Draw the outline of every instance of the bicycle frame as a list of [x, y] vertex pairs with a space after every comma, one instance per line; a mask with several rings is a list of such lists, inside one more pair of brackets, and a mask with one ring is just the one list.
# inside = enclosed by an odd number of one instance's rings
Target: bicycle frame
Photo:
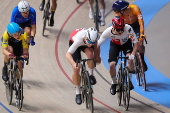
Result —
[[117, 87], [118, 91], [117, 89], [118, 104], [120, 107], [122, 96], [123, 93], [123, 103], [126, 111], [127, 110], [128, 110], [130, 98], [130, 79], [129, 70], [126, 64], [128, 57], [122, 57], [122, 51], [121, 54], [118, 58], [117, 61], [117, 63], [119, 59], [121, 60], [119, 66], [118, 65], [119, 69], [118, 67], [117, 80], [118, 84]]
[[89, 108], [91, 112], [92, 113], [93, 113], [94, 110], [93, 105], [93, 98], [92, 94], [93, 92], [92, 85], [90, 83], [89, 74], [87, 70], [86, 71], [86, 67], [85, 62], [90, 60], [94, 60], [93, 61], [95, 65], [94, 59], [84, 59], [80, 60], [77, 60], [76, 64], [77, 62], [76, 66], [78, 66], [78, 63], [81, 63], [81, 83], [82, 97], [83, 103], [86, 102], [86, 106], [87, 110]]
[[98, 0], [95, 0], [96, 5], [95, 6], [94, 20], [96, 30], [99, 32], [99, 30], [100, 18], [101, 18], [99, 14], [100, 12], [99, 11]]
[[44, 18], [43, 23], [43, 29], [42, 34], [44, 37], [44, 32], [46, 28], [46, 24], [48, 20], [48, 27], [49, 25], [49, 21], [50, 11], [49, 13], [50, 5], [50, 0], [48, 0], [48, 1], [45, 6], [46, 6], [44, 10], [43, 20]]
[[[15, 95], [18, 100], [16, 100], [16, 105], [19, 110], [21, 110], [23, 101], [23, 89], [22, 74], [21, 75], [20, 71], [18, 67], [18, 62], [20, 57], [16, 56], [18, 57], [9, 59], [9, 62], [7, 68], [8, 66], [8, 73], [9, 79], [6, 83], [5, 81], [6, 91], [6, 95], [8, 103], [9, 104], [11, 104], [13, 95], [13, 90], [15, 90], [15, 92], [20, 92], [16, 95]], [[26, 64], [28, 64], [28, 60], [29, 59], [25, 59], [27, 62]]]

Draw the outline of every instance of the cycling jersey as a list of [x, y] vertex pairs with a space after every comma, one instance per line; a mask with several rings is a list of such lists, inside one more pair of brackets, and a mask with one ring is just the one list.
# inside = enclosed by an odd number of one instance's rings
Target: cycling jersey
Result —
[[10, 44], [15, 45], [23, 45], [20, 47], [24, 48], [28, 48], [27, 37], [27, 36], [26, 32], [22, 32], [20, 36], [19, 40], [17, 40], [14, 38], [9, 36], [8, 32], [6, 30], [3, 34], [2, 41], [2, 47], [4, 48], [10, 46], [12, 45]]
[[[138, 22], [140, 26], [140, 34], [141, 32], [143, 35], [144, 31], [143, 25], [144, 27], [143, 17], [141, 12], [138, 6], [133, 4], [131, 4], [131, 6], [130, 4], [126, 10], [128, 10], [124, 12], [123, 17], [126, 24], [131, 24], [131, 25], [137, 21], [138, 21]], [[116, 16], [120, 14], [116, 13]]]
[[67, 52], [71, 53], [72, 54], [76, 51], [78, 47], [82, 46], [86, 46], [85, 41], [84, 43], [84, 39], [86, 32], [86, 30], [81, 28], [82, 29], [77, 29], [73, 31], [70, 35], [70, 41], [74, 43], [70, 46], [70, 47]]
[[21, 12], [19, 12], [18, 7], [17, 5], [13, 10], [11, 18], [11, 22], [21, 23], [25, 23], [29, 21], [30, 21], [30, 25], [35, 25], [36, 23], [36, 13], [35, 11], [31, 6], [30, 9], [29, 13], [28, 18], [24, 18], [21, 14]]
[[111, 26], [106, 29], [102, 34], [100, 37], [100, 40], [99, 38], [98, 43], [99, 47], [107, 38], [111, 38], [111, 41], [116, 44], [118, 45], [122, 45], [126, 43], [128, 41], [129, 37], [133, 43], [139, 42], [138, 41], [138, 40], [135, 33], [134, 32], [134, 31], [130, 25], [126, 24], [125, 23], [124, 32], [119, 36], [117, 35], [112, 33], [112, 31], [113, 27]]

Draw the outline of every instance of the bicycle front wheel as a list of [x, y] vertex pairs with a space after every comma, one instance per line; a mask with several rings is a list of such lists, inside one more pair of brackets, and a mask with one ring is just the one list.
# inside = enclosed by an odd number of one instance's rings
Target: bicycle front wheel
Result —
[[9, 71], [8, 69], [8, 75], [9, 79], [6, 83], [5, 81], [5, 87], [6, 91], [5, 89], [6, 93], [6, 97], [9, 105], [11, 104], [13, 96], [13, 76], [12, 71]]
[[137, 58], [139, 62], [139, 75], [141, 84], [144, 91], [146, 91], [146, 81], [144, 69], [143, 62], [141, 58], [140, 53], [137, 53]]
[[86, 108], [89, 108], [91, 112], [92, 113], [93, 113], [94, 110], [93, 105], [93, 95], [92, 97], [93, 90], [92, 90], [89, 78], [89, 74], [87, 70], [85, 73], [86, 77], [85, 75], [86, 83], [85, 82], [86, 86]]
[[127, 111], [129, 106], [130, 96], [130, 77], [129, 72], [127, 68], [124, 68], [124, 72], [123, 83], [123, 101], [125, 110]]
[[[121, 69], [123, 68], [120, 67], [118, 72], [117, 75], [117, 89], [116, 87], [117, 99], [118, 105], [120, 106], [122, 98], [122, 88], [123, 78], [122, 80]], [[120, 65], [119, 64], [119, 66], [120, 66]]]
[[[18, 94], [17, 97], [18, 100], [16, 101], [17, 107], [20, 111], [21, 110], [23, 103], [23, 83], [21, 74], [18, 68], [17, 67], [16, 74], [17, 72], [16, 85], [16, 89]], [[20, 79], [17, 79], [18, 78]]]

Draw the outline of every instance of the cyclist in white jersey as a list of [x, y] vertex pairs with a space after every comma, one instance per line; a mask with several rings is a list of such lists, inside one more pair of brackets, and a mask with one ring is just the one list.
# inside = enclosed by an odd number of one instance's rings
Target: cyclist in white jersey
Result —
[[[66, 57], [69, 63], [72, 65], [73, 70], [72, 77], [74, 86], [75, 84], [76, 92], [76, 98], [75, 100], [78, 105], [80, 105], [82, 102], [81, 98], [80, 81], [80, 76], [79, 72], [80, 70], [80, 66], [79, 64], [77, 68], [76, 66], [76, 62], [77, 60], [81, 60], [81, 51], [83, 51], [89, 59], [91, 59], [97, 57], [97, 43], [96, 43], [99, 38], [98, 33], [98, 31], [94, 28], [92, 27], [88, 29], [77, 29], [73, 31], [70, 35], [69, 46], [70, 46], [66, 54]], [[96, 80], [94, 76], [93, 75], [94, 65], [93, 61], [89, 60], [91, 61], [87, 61], [87, 62], [89, 69], [89, 75], [91, 85], [95, 85], [96, 84]]]
[[[98, 53], [97, 62], [99, 62], [101, 61], [100, 54], [100, 46], [107, 38], [111, 38], [110, 45], [109, 53], [109, 57], [108, 61], [110, 66], [110, 75], [112, 79], [112, 84], [110, 89], [110, 93], [113, 95], [115, 95], [116, 91], [116, 77], [115, 79], [116, 72], [116, 68], [115, 70], [117, 58], [119, 54], [120, 51], [123, 51], [124, 55], [130, 58], [128, 60], [128, 65], [130, 72], [130, 74], [132, 74], [133, 68], [133, 62], [134, 56], [136, 53], [138, 46], [138, 40], [134, 31], [130, 25], [124, 23], [124, 21], [122, 17], [116, 16], [116, 17], [112, 19], [112, 24], [114, 25], [110, 27], [105, 30], [102, 34], [98, 42]], [[130, 81], [130, 88], [132, 89], [134, 88], [132, 83]], [[132, 48], [132, 43], [134, 43], [134, 45]]]

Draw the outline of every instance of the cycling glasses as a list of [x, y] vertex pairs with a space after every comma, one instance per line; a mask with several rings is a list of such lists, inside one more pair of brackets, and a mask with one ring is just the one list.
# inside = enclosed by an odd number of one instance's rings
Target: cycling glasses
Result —
[[90, 44], [95, 44], [97, 42], [92, 42], [89, 40], [86, 41]]
[[123, 29], [114, 29], [118, 32], [121, 32], [119, 31], [123, 32], [125, 30]]

